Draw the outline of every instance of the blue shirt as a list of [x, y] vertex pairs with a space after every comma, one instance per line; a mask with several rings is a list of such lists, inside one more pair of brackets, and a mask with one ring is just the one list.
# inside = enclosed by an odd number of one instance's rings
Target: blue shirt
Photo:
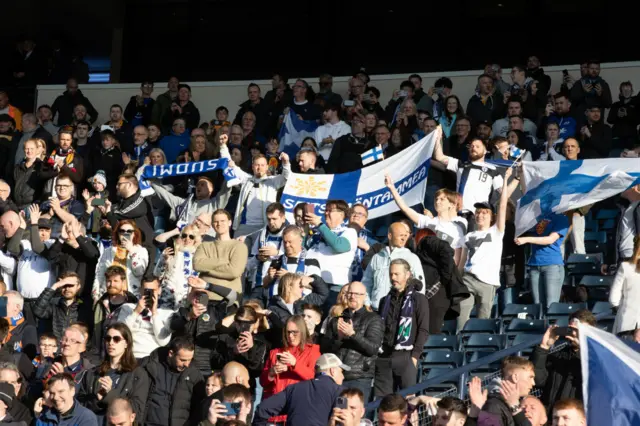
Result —
[[564, 261], [561, 251], [561, 246], [569, 228], [569, 221], [568, 217], [562, 214], [556, 214], [540, 221], [532, 230], [533, 237], [545, 237], [557, 232], [560, 236], [553, 244], [547, 245], [543, 245], [531, 244], [531, 255], [528, 262], [528, 266], [564, 265]]

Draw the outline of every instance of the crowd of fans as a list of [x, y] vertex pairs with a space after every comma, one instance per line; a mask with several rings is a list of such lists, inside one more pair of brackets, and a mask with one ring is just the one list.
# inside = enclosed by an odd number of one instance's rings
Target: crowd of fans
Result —
[[[522, 237], [514, 236], [514, 203], [522, 194], [519, 168], [499, 168], [485, 160], [523, 158], [531, 162], [638, 155], [638, 101], [629, 82], [620, 84], [620, 102], [614, 102], [597, 60], [583, 63], [578, 78], [565, 73], [560, 92], [550, 95], [551, 80], [533, 55], [525, 66], [513, 66], [510, 83], [503, 81], [500, 65], [488, 64], [465, 111], [447, 77], [426, 88], [415, 73], [403, 82], [385, 107], [364, 70], [355, 74], [344, 97], [332, 91], [332, 76], [321, 74], [317, 93], [306, 81], [275, 74], [269, 92], [252, 83], [235, 118], [223, 107], [201, 113], [191, 100], [191, 87], [171, 76], [167, 91], [153, 98], [154, 83], [142, 82], [139, 93], [110, 108], [109, 118], [101, 120], [73, 77], [52, 105], [39, 105], [35, 113], [23, 113], [0, 91], [0, 208], [2, 292], [7, 302], [7, 317], [0, 320], [0, 423], [48, 425], [351, 425], [370, 424], [364, 405], [378, 398], [377, 425], [418, 425], [417, 407], [427, 405], [435, 425], [585, 425], [576, 323], [597, 324], [592, 312], [581, 310], [572, 314], [566, 345], [553, 353], [559, 333], [551, 326], [529, 359], [513, 356], [503, 359], [501, 377], [484, 390], [476, 377], [469, 385], [470, 408], [457, 398], [401, 397], [397, 392], [417, 384], [424, 345], [429, 335], [440, 333], [444, 320], [456, 318], [460, 331], [473, 313], [483, 319], [526, 296], [543, 307], [579, 296], [563, 293], [565, 258], [571, 253], [585, 253], [585, 208], [547, 218]], [[397, 214], [369, 220], [367, 206], [329, 199], [321, 215], [304, 203], [295, 206], [293, 223], [288, 223], [279, 196], [291, 173], [344, 173], [362, 168], [361, 153], [380, 145], [387, 159], [435, 130], [437, 136], [423, 207], [407, 206], [388, 176], [381, 176], [399, 209]], [[621, 194], [615, 248], [601, 272], [616, 275], [611, 302], [620, 307], [613, 332], [640, 335], [637, 290], [640, 274], [640, 184]], [[151, 192], [139, 188], [143, 166], [207, 160], [226, 157], [237, 178], [233, 185], [218, 171], [186, 176], [166, 176], [150, 180]], [[320, 124], [314, 136], [304, 140], [295, 160], [279, 150], [278, 130], [289, 111]], [[529, 395], [534, 385], [543, 390], [540, 399]]]

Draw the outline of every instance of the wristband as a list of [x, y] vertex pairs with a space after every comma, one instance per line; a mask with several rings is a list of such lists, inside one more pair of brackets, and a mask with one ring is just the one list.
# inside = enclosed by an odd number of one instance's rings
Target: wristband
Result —
[[513, 415], [517, 414], [520, 410], [520, 405], [518, 404], [516, 404], [509, 407], [512, 414]]

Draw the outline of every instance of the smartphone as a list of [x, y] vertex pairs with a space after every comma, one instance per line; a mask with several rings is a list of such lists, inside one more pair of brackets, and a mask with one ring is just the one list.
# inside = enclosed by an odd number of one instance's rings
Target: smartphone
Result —
[[196, 299], [197, 303], [198, 303], [205, 306], [207, 305], [209, 300], [208, 295], [206, 292], [199, 292]]
[[103, 198], [96, 198], [92, 200], [91, 205], [94, 206], [104, 206], [105, 204], [105, 199]]
[[336, 400], [336, 404], [335, 406], [336, 408], [345, 409], [348, 407], [348, 403], [347, 398], [343, 397], [338, 397]]
[[355, 102], [352, 100], [344, 100], [343, 102], [343, 106], [347, 107], [351, 107], [355, 105]]
[[574, 336], [576, 334], [576, 330], [574, 328], [570, 327], [558, 327], [553, 330], [554, 335], [558, 337]]
[[305, 206], [304, 210], [305, 214], [315, 214], [315, 205], [310, 203], [306, 203]]
[[241, 405], [242, 404], [238, 403], [223, 402], [222, 404], [226, 407], [227, 411], [225, 415], [230, 416], [237, 416], [239, 413]]
[[150, 309], [152, 308], [154, 300], [154, 290], [152, 289], [144, 289], [143, 297], [145, 300], [145, 306]]
[[280, 354], [279, 352], [277, 355], [276, 353], [276, 358], [278, 362], [281, 362], [282, 356], [281, 352]]
[[[398, 92], [398, 96], [401, 97], [406, 97], [408, 95], [407, 91], [403, 90], [401, 90]], [[436, 88], [436, 93], [438, 93], [437, 90]]]
[[282, 259], [280, 258], [271, 261], [270, 268], [274, 268], [277, 271], [283, 268]]

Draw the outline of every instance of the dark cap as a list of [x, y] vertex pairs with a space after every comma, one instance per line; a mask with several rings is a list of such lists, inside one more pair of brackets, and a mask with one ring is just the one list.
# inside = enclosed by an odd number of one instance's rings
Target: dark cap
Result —
[[0, 122], [14, 122], [15, 124], [15, 120], [8, 114], [0, 114]]
[[43, 228], [50, 229], [52, 228], [51, 223], [51, 219], [41, 218], [38, 220], [38, 228]]
[[492, 125], [491, 121], [487, 120], [482, 120], [478, 122], [477, 121], [476, 127], [479, 127], [481, 125], [485, 125], [491, 128], [492, 126]]
[[492, 211], [492, 213], [495, 213], [494, 207], [488, 202], [479, 202], [474, 204], [474, 208], [477, 209], [488, 209]]
[[15, 391], [12, 385], [8, 383], [2, 382], [0, 385], [0, 400], [6, 404], [7, 409], [11, 410], [15, 397]]

